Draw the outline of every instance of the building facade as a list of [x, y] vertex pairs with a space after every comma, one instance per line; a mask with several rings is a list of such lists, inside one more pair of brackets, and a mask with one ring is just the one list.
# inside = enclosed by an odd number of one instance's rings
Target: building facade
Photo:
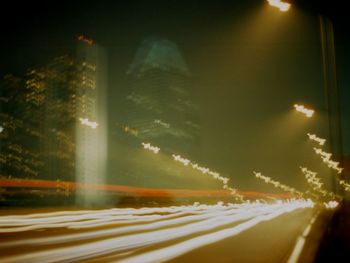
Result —
[[199, 131], [198, 116], [198, 106], [194, 101], [192, 90], [191, 74], [185, 61], [177, 45], [167, 39], [149, 38], [142, 42], [127, 72], [130, 85], [130, 90], [125, 99], [124, 126], [142, 141], [149, 142], [159, 146], [165, 151], [190, 155], [198, 144]]
[[105, 158], [103, 147], [106, 147], [105, 134], [104, 112], [105, 103], [103, 95], [105, 82], [103, 69], [105, 62], [103, 50], [89, 40], [79, 36], [77, 43], [63, 55], [56, 57], [43, 66], [31, 69], [22, 77], [16, 77], [10, 74], [4, 77], [1, 84], [1, 109], [0, 122], [2, 127], [0, 160], [1, 164], [1, 176], [8, 178], [43, 179], [53, 180], [72, 181], [83, 183], [100, 183], [101, 173], [101, 158]]

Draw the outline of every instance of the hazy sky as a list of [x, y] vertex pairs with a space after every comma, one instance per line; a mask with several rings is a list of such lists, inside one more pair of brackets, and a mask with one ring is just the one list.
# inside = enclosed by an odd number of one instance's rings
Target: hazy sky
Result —
[[[283, 14], [267, 6], [264, 1], [152, 1], [145, 1], [97, 1], [90, 3], [77, 1], [73, 4], [60, 1], [52, 1], [40, 4], [32, 1], [26, 4], [12, 5], [8, 11], [14, 15], [9, 19], [1, 18], [3, 29], [0, 73], [19, 72], [33, 65], [39, 65], [55, 53], [57, 48], [69, 46], [78, 34], [83, 34], [107, 48], [109, 56], [109, 118], [112, 123], [118, 110], [114, 103], [127, 89], [125, 73], [143, 38], [151, 36], [163, 37], [177, 43], [192, 73], [193, 89], [201, 108], [201, 146], [203, 150], [202, 161], [232, 177], [240, 185], [254, 184], [251, 171], [258, 170], [290, 183], [297, 183], [295, 176], [302, 161], [314, 165], [320, 161], [312, 157], [311, 145], [307, 144], [306, 132], [319, 132], [321, 136], [327, 137], [327, 130], [318, 19], [314, 13], [296, 8]], [[349, 116], [349, 107], [347, 103], [349, 96], [349, 43], [340, 20], [336, 20], [336, 36], [338, 71], [343, 117], [344, 152], [350, 155], [349, 122], [345, 116]], [[293, 103], [307, 103], [320, 114], [310, 124], [293, 113]]]

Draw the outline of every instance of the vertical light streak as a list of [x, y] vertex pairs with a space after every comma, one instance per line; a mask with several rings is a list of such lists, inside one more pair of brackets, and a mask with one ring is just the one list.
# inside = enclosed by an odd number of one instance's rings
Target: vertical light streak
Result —
[[[77, 52], [78, 61], [82, 62], [80, 75], [82, 79], [90, 79], [89, 83], [83, 80], [76, 85], [77, 93], [81, 99], [76, 100], [76, 115], [82, 117], [76, 122], [75, 137], [76, 152], [75, 161], [76, 178], [77, 183], [84, 185], [91, 184], [99, 185], [100, 184], [105, 184], [106, 180], [107, 141], [106, 108], [106, 101], [107, 73], [106, 66], [107, 60], [104, 50], [90, 41], [91, 45], [79, 45]], [[76, 193], [76, 201], [79, 206], [106, 205], [108, 200], [106, 195], [97, 189], [89, 189], [82, 187], [77, 189]], [[96, 122], [91, 120], [98, 120], [100, 124]], [[84, 37], [81, 41], [87, 41]]]

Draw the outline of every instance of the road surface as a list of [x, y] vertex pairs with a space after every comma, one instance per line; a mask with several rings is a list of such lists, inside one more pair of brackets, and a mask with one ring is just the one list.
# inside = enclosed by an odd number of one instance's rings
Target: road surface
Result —
[[295, 249], [298, 239], [317, 212], [310, 202], [296, 202], [270, 204], [208, 205], [201, 205], [145, 208], [120, 208], [100, 210], [91, 210], [63, 211], [0, 216], [0, 262], [4, 263], [9, 262], [107, 262], [139, 263], [156, 262], [241, 262], [295, 262], [298, 258], [299, 250]]

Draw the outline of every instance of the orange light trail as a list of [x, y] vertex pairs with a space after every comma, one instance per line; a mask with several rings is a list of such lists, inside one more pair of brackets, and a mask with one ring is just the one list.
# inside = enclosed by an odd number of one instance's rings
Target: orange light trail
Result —
[[[232, 196], [228, 190], [193, 190], [187, 189], [145, 188], [120, 185], [85, 184], [66, 181], [33, 180], [27, 179], [0, 179], [0, 187], [35, 188], [48, 188], [65, 189], [73, 191], [77, 189], [90, 189], [113, 192], [132, 196], [155, 197], [230, 197]], [[239, 191], [239, 194], [247, 197], [258, 198], [279, 198], [286, 199], [291, 198], [291, 194], [278, 194], [249, 191]]]

